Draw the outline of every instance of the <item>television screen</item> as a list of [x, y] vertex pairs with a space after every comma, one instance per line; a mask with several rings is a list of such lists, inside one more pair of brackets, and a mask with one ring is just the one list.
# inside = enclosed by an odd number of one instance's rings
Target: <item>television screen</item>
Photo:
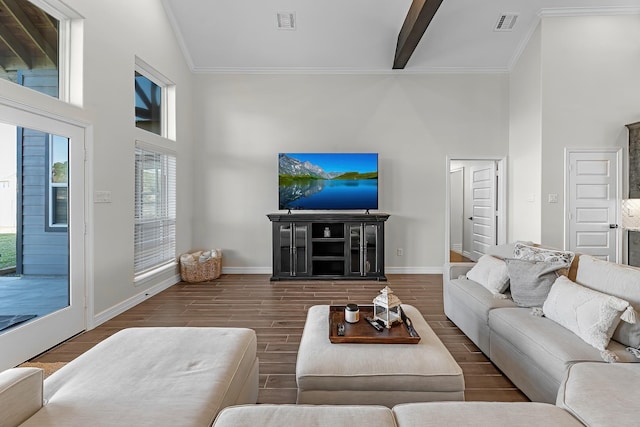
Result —
[[279, 165], [279, 209], [286, 210], [333, 210], [378, 209], [378, 153], [280, 153], [278, 157]]

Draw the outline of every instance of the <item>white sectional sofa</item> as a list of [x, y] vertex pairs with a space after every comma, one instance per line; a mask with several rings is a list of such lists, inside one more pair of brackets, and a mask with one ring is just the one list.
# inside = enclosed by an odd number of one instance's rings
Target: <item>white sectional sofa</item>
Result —
[[491, 427], [500, 426], [538, 427], [543, 426], [566, 427], [609, 427], [613, 425], [629, 426], [638, 424], [640, 413], [636, 403], [640, 400], [640, 389], [637, 385], [640, 378], [640, 364], [587, 363], [573, 364], [565, 375], [557, 397], [557, 405], [535, 402], [428, 402], [400, 404], [390, 408], [382, 406], [316, 405], [249, 405], [233, 406], [223, 409], [215, 420], [214, 427], [244, 427], [317, 426], [350, 427], [358, 424], [373, 427], [424, 427], [457, 426]]
[[[512, 299], [501, 299], [475, 281], [467, 279], [464, 275], [472, 268], [473, 264], [451, 264], [443, 279], [443, 292], [445, 313], [515, 385], [533, 401], [552, 403], [556, 401], [557, 393], [564, 375], [572, 364], [580, 362], [603, 362], [603, 352], [587, 343], [577, 335], [549, 318], [532, 315], [532, 308], [519, 307]], [[585, 287], [626, 300], [636, 309], [640, 308], [640, 269], [633, 268], [596, 259], [587, 255], [577, 256], [568, 277]], [[639, 325], [630, 325], [621, 321], [606, 349], [609, 358], [616, 358], [618, 362], [640, 362], [627, 348], [631, 345], [636, 347], [640, 344]], [[493, 249], [493, 255], [508, 258], [512, 245]]]
[[258, 367], [256, 334], [253, 330], [240, 328], [131, 328], [118, 332], [75, 359], [43, 381], [42, 370], [33, 368], [15, 368], [0, 373], [0, 427], [34, 426], [210, 426], [219, 411], [229, 405], [257, 402], [258, 389]]
[[543, 426], [566, 427], [585, 427], [568, 412], [553, 405], [540, 403], [438, 402], [426, 403], [409, 403], [397, 405], [392, 408], [368, 405], [351, 406], [313, 405], [266, 405], [238, 406], [226, 408], [220, 413], [214, 425], [216, 427], [271, 427], [292, 426], [309, 427], [314, 426], [349, 427], [356, 426], [379, 427], [426, 427], [459, 426], [489, 427], [502, 426], [536, 427]]

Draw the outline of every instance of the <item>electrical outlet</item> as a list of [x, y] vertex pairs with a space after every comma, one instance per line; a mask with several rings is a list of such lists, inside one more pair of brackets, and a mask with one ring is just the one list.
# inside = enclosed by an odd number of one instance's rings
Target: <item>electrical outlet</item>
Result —
[[397, 248], [397, 256], [403, 256], [403, 249], [401, 248]]
[[549, 194], [548, 195], [548, 203], [558, 203], [558, 194], [551, 193]]

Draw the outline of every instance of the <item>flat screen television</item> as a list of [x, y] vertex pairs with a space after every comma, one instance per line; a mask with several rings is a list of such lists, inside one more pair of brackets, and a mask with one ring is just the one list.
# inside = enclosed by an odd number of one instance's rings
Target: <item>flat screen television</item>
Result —
[[279, 153], [278, 157], [279, 187], [279, 210], [363, 210], [378, 209], [378, 153]]

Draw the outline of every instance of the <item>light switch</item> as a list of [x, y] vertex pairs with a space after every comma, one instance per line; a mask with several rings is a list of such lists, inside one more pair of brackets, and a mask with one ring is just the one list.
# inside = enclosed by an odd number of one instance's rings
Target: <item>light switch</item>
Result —
[[101, 190], [103, 191], [95, 191], [94, 196], [94, 203], [111, 203], [112, 201], [111, 191], [107, 191]]

